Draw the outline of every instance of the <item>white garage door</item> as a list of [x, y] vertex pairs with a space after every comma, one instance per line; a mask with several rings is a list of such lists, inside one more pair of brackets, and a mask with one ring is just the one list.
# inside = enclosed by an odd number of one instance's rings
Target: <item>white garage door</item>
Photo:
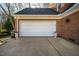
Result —
[[56, 21], [52, 20], [25, 20], [23, 21], [19, 21], [19, 36], [54, 36], [54, 32], [56, 31]]

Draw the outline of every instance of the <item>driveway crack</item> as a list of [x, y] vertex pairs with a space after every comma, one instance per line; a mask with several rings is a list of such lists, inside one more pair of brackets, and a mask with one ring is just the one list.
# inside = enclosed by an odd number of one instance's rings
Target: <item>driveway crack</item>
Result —
[[50, 44], [51, 46], [52, 44], [52, 46], [57, 52], [61, 57], [62, 55], [55, 46], [51, 43], [49, 39], [47, 39]]

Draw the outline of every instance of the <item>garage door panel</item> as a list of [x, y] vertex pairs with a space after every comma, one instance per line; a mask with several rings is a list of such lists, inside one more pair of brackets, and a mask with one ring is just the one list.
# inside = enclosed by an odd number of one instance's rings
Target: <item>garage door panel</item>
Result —
[[20, 35], [23, 36], [52, 36], [52, 35], [45, 32], [46, 33], [36, 33], [32, 32], [34, 33], [30, 33], [24, 34], [24, 33]]
[[25, 20], [27, 21], [20, 21], [19, 24], [19, 35], [22, 36], [53, 36], [55, 34], [53, 34], [56, 30], [56, 21], [48, 20], [41, 21], [35, 20], [36, 21], [31, 21]]

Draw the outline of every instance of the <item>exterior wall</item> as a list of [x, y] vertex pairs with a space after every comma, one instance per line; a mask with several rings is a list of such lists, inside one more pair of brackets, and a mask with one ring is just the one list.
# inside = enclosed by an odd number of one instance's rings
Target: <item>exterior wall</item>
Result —
[[50, 3], [47, 5], [49, 6], [47, 7], [52, 9], [57, 10], [61, 13], [62, 13], [72, 6], [73, 6], [74, 3]]
[[49, 16], [45, 15], [47, 16], [37, 16], [31, 15], [33, 16], [26, 16], [23, 15], [19, 16], [14, 16], [15, 20], [15, 29], [14, 29], [18, 36], [19, 32], [18, 34], [19, 30], [18, 32], [19, 25], [19, 21], [22, 20], [40, 20], [38, 19], [43, 20], [57, 20], [61, 17], [57, 16], [51, 16], [53, 15]]
[[55, 10], [57, 9], [57, 4], [55, 3], [49, 3], [48, 6], [48, 8], [51, 8]]
[[65, 9], [69, 8], [67, 7], [70, 6], [70, 3], [62, 3], [60, 7], [59, 6], [59, 10], [61, 13], [65, 11]]
[[59, 12], [63, 13], [63, 12], [67, 10], [75, 4], [73, 3], [61, 3], [59, 6]]
[[19, 20], [15, 19], [15, 22], [14, 31], [17, 32], [17, 23], [18, 25], [17, 21]]
[[51, 16], [53, 15], [49, 16], [45, 15], [47, 16], [37, 16], [31, 15], [33, 16], [26, 16], [22, 15], [20, 16], [14, 16], [15, 20], [15, 30], [14, 28], [15, 32], [18, 32], [18, 24], [19, 20], [31, 20], [29, 19], [36, 20], [34, 19], [38, 20], [36, 19], [45, 20], [50, 20], [59, 19], [61, 17], [57, 16]]
[[[78, 41], [79, 41], [79, 11], [66, 17], [62, 19], [58, 20], [57, 21], [57, 30], [58, 36], [60, 36], [67, 39], [72, 39]], [[69, 21], [68, 22], [68, 20], [69, 20]]]

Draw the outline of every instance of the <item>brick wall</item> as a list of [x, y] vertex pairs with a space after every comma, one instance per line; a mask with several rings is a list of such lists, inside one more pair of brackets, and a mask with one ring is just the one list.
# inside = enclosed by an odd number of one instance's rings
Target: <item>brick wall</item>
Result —
[[59, 12], [63, 13], [65, 11], [74, 5], [74, 3], [61, 3], [59, 7]]
[[77, 12], [64, 18], [59, 20], [57, 20], [57, 30], [58, 36], [60, 36], [67, 39], [71, 39], [75, 40], [79, 42], [79, 12]]
[[55, 3], [49, 3], [48, 5], [48, 9], [49, 8], [56, 10], [57, 8], [57, 4]]

